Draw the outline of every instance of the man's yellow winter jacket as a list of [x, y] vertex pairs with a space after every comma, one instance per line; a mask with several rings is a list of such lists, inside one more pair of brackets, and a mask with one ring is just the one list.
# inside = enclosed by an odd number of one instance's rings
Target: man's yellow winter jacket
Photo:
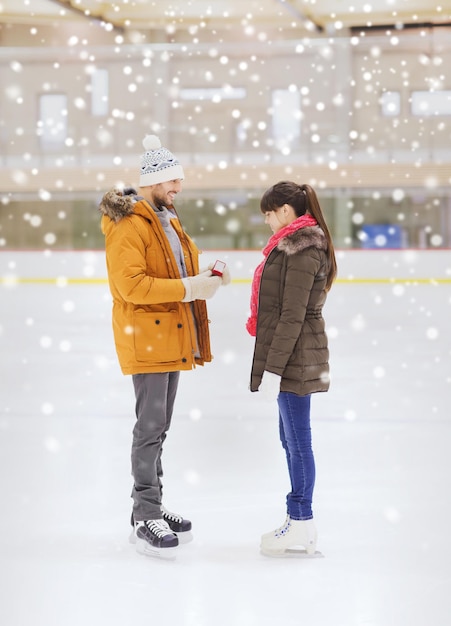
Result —
[[[123, 374], [131, 374], [188, 370], [211, 360], [210, 343], [206, 303], [203, 299], [183, 304], [185, 290], [173, 252], [156, 213], [147, 201], [134, 195], [125, 195], [117, 190], [111, 190], [103, 198], [99, 208], [103, 214], [101, 224], [105, 238], [106, 260], [110, 290], [113, 298], [113, 330], [116, 349]], [[199, 252], [195, 244], [184, 232], [176, 215], [171, 222], [180, 239], [188, 276], [196, 275], [199, 271], [198, 257]]]

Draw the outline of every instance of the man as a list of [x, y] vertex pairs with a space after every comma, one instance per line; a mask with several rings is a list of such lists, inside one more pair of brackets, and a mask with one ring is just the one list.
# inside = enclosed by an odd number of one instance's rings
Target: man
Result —
[[212, 275], [210, 268], [199, 273], [198, 251], [194, 243], [183, 230], [174, 210], [173, 201], [182, 188], [183, 169], [173, 154], [163, 147], [156, 136], [150, 135], [142, 141], [146, 151], [141, 158], [140, 186], [137, 194], [133, 189], [109, 191], [101, 200], [100, 209], [103, 214], [101, 224], [105, 239], [107, 271], [113, 302], [113, 330], [116, 349], [122, 373], [132, 375], [136, 400], [136, 423], [134, 428], [131, 458], [134, 483], [132, 492], [133, 504], [132, 523], [134, 527], [132, 538], [139, 553], [172, 558], [179, 544], [191, 532], [191, 522], [166, 510], [162, 505], [162, 446], [170, 425], [180, 372], [211, 361], [206, 299], [211, 298], [221, 284], [227, 284], [231, 279], [227, 271], [221, 277]]

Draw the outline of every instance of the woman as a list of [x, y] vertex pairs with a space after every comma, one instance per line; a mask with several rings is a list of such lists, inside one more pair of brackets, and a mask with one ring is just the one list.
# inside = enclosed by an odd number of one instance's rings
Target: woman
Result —
[[251, 314], [246, 325], [248, 332], [256, 337], [251, 376], [250, 391], [259, 391], [268, 399], [278, 400], [280, 438], [286, 455], [292, 491], [286, 497], [287, 516], [283, 526], [262, 536], [261, 553], [271, 556], [282, 556], [288, 554], [290, 550], [302, 546], [310, 555], [316, 551], [317, 536], [312, 510], [312, 497], [315, 479], [315, 465], [311, 442], [310, 413], [310, 399], [312, 393], [327, 391], [329, 386], [328, 347], [322, 309], [337, 272], [333, 243], [315, 192], [309, 185], [300, 185], [284, 180], [267, 190], [261, 200], [260, 209], [273, 233], [263, 251], [265, 259], [256, 269], [252, 285]]

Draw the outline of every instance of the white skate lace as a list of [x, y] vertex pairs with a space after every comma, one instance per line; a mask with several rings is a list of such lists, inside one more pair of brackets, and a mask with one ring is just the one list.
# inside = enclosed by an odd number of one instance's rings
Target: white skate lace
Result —
[[162, 513], [165, 518], [170, 520], [171, 521], [181, 523], [183, 520], [182, 516], [176, 514], [169, 511], [163, 507], [161, 507]]
[[164, 520], [148, 520], [144, 522], [144, 523], [149, 530], [158, 537], [161, 538], [169, 534], [173, 534], [167, 524]]
[[288, 515], [283, 525], [274, 531], [276, 536], [284, 535], [288, 530], [291, 524], [291, 521], [289, 516]]

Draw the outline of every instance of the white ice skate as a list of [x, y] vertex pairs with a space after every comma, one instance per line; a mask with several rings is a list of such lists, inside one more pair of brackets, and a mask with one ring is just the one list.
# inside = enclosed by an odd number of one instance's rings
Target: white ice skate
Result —
[[289, 525], [290, 519], [289, 515], [287, 514], [286, 518], [281, 526], [278, 528], [262, 535], [261, 539], [262, 543], [263, 541], [272, 537], [276, 534], [281, 533], [286, 526]]
[[323, 555], [316, 551], [317, 537], [317, 531], [313, 519], [307, 520], [294, 520], [288, 517], [285, 524], [276, 530], [262, 536], [260, 545], [261, 553], [266, 556], [279, 557], [318, 557]]

